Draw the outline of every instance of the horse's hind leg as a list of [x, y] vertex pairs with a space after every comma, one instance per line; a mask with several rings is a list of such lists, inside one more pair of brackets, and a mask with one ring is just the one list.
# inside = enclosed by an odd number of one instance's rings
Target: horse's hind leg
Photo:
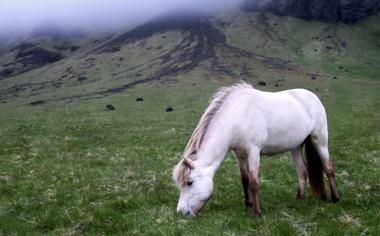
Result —
[[331, 194], [331, 200], [333, 203], [338, 202], [340, 198], [337, 190], [335, 181], [334, 174], [333, 166], [331, 161], [327, 161], [329, 162], [326, 165], [326, 167], [324, 167], [326, 175], [327, 175], [330, 186]]
[[327, 146], [318, 146], [320, 147], [316, 147], [317, 151], [319, 154], [321, 158], [324, 170], [324, 172], [325, 172], [329, 182], [331, 193], [331, 201], [334, 203], [339, 201], [339, 195], [336, 186], [334, 171], [332, 162], [329, 158], [329, 154]]
[[294, 162], [298, 178], [298, 184], [299, 184], [297, 193], [296, 198], [300, 200], [301, 200], [304, 198], [305, 190], [305, 185], [307, 178], [307, 172], [306, 168], [302, 155], [302, 146], [300, 146], [295, 149], [291, 150], [291, 154], [293, 161]]
[[332, 161], [330, 160], [329, 153], [327, 145], [327, 139], [317, 138], [316, 138], [312, 136], [312, 143], [321, 159], [324, 171], [325, 172], [329, 182], [331, 193], [331, 200], [333, 203], [338, 202], [340, 198], [337, 190], [336, 185], [334, 171]]
[[252, 207], [252, 205], [253, 203], [249, 201], [248, 192], [248, 186], [249, 182], [248, 169], [247, 155], [245, 152], [241, 152], [236, 150], [233, 150], [233, 152], [237, 161], [238, 162], [241, 176], [241, 180], [243, 188], [245, 200], [245, 206], [248, 207]]

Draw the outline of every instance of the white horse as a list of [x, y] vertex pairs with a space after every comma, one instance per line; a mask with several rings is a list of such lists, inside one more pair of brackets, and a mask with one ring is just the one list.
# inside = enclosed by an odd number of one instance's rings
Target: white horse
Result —
[[[336, 188], [332, 163], [329, 158], [327, 121], [325, 110], [318, 97], [309, 91], [302, 89], [295, 89], [272, 93], [260, 91], [245, 83], [241, 83], [230, 87], [223, 88], [216, 94], [200, 120], [187, 145], [182, 159], [175, 167], [173, 171], [173, 179], [181, 190], [177, 211], [187, 215], [196, 215], [211, 196], [213, 191], [213, 176], [223, 160], [228, 150], [232, 150], [236, 158], [240, 168], [246, 206], [250, 207], [254, 216], [260, 216], [261, 212], [259, 204], [259, 174], [260, 154], [273, 154], [290, 151], [297, 171], [298, 183], [297, 199], [304, 199], [305, 185], [308, 175], [311, 188], [314, 194], [322, 198], [326, 198], [323, 175], [323, 170], [326, 174], [330, 185], [332, 202], [339, 202], [339, 196]], [[302, 151], [304, 145], [307, 167], [305, 165]]]

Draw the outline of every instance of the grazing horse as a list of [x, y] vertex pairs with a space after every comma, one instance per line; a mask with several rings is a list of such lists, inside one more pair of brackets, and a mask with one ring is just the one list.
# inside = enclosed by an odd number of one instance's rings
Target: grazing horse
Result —
[[[246, 206], [250, 208], [254, 216], [260, 216], [261, 212], [259, 204], [259, 174], [260, 154], [274, 154], [289, 151], [295, 164], [298, 180], [297, 199], [304, 199], [305, 185], [308, 175], [312, 193], [321, 198], [326, 199], [323, 172], [327, 175], [331, 191], [331, 202], [339, 202], [339, 197], [336, 187], [332, 162], [330, 161], [328, 149], [328, 133], [325, 109], [316, 95], [304, 89], [295, 89], [272, 93], [260, 91], [245, 83], [241, 83], [230, 87], [223, 88], [216, 93], [191, 136], [181, 160], [173, 169], [173, 179], [181, 191], [177, 211], [185, 215], [196, 215], [211, 196], [213, 191], [213, 177], [226, 155], [227, 151], [232, 150], [240, 168], [242, 185], [243, 185]], [[306, 166], [303, 157], [303, 145], [305, 150]]]

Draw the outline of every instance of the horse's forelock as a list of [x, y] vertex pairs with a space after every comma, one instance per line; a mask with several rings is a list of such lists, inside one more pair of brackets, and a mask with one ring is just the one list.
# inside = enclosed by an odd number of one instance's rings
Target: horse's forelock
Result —
[[184, 162], [184, 160], [181, 160], [175, 167], [173, 171], [173, 179], [177, 185], [177, 186], [181, 187], [185, 185], [188, 181], [190, 175], [191, 167]]

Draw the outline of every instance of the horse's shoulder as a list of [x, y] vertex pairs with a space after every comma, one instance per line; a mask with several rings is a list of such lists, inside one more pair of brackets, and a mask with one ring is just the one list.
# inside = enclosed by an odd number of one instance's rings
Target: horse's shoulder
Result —
[[285, 90], [284, 92], [288, 95], [294, 98], [298, 101], [302, 103], [307, 102], [315, 101], [319, 101], [319, 99], [317, 95], [307, 89], [297, 88], [298, 89]]
[[294, 89], [284, 90], [284, 92], [291, 94], [300, 94], [298, 95], [305, 94], [313, 94], [313, 95], [315, 94], [310, 91], [306, 89], [302, 88], [296, 88]]

